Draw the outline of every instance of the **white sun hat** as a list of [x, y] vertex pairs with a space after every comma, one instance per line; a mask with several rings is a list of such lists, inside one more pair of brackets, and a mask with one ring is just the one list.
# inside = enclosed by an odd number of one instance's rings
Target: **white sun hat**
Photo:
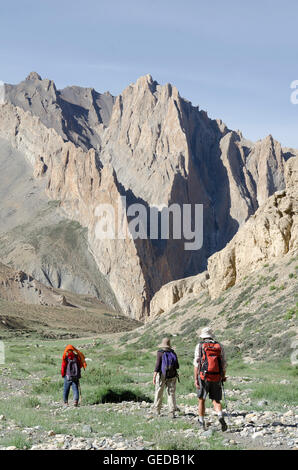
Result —
[[214, 332], [213, 334], [213, 330], [209, 327], [204, 327], [206, 328], [203, 328], [201, 332], [200, 337], [204, 339], [205, 338], [213, 338]]

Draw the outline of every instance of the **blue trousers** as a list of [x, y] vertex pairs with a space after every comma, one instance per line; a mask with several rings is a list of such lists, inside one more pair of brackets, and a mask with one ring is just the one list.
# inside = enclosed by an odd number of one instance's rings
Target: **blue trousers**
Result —
[[65, 375], [64, 380], [63, 397], [64, 403], [67, 403], [70, 389], [72, 386], [74, 402], [75, 401], [79, 401], [79, 382], [78, 380], [76, 381], [67, 380], [66, 376]]

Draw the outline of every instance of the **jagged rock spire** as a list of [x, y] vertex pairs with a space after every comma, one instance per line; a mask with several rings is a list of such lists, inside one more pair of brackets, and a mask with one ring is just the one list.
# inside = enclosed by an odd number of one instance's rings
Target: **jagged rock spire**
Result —
[[32, 71], [34, 72], [30, 72], [29, 74], [26, 78], [26, 80], [42, 80], [41, 76], [36, 72]]

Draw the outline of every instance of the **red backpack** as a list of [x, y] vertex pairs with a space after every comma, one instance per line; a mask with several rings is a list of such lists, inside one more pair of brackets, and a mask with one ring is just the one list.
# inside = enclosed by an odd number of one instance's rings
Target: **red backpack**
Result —
[[201, 359], [200, 376], [202, 380], [213, 382], [217, 382], [221, 380], [222, 376], [221, 355], [222, 353], [220, 343], [210, 340], [208, 342], [204, 342], [200, 343], [201, 347]]

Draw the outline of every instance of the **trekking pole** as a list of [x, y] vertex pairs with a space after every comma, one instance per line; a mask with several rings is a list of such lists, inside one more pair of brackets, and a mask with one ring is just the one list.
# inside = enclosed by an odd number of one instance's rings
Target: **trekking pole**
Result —
[[80, 402], [82, 405], [82, 395], [80, 381], [78, 384], [80, 398]]
[[226, 397], [224, 385], [224, 383], [225, 382], [221, 381], [222, 385], [222, 387], [224, 398], [226, 411], [227, 415], [227, 420], [230, 427], [230, 422], [228, 409]]

